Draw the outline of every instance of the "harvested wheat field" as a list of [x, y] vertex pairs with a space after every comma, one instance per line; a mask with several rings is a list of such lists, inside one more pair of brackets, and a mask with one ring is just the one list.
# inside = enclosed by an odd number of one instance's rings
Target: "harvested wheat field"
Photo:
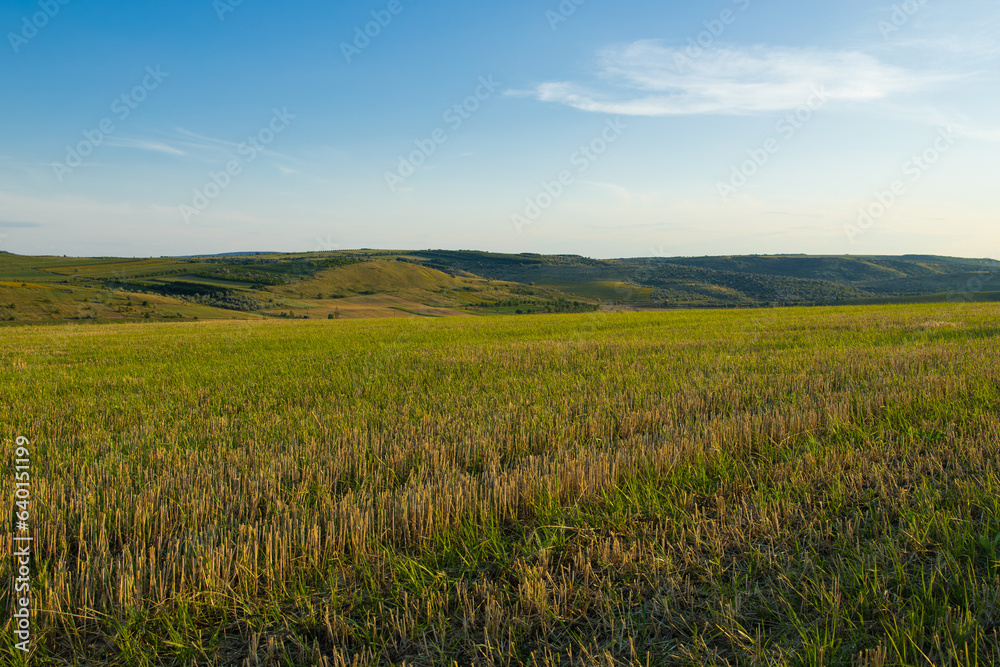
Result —
[[[15, 438], [27, 438], [31, 464], [31, 653], [26, 662], [38, 665], [298, 665], [309, 666], [540, 665], [983, 666], [1000, 664], [1000, 310], [996, 303], [428, 319], [147, 323], [4, 328], [0, 340], [0, 436], [5, 444], [3, 498], [14, 499]], [[0, 662], [24, 665], [6, 595]], [[12, 582], [17, 565], [4, 558], [0, 575]], [[11, 544], [18, 527], [2, 525], [4, 544]]]

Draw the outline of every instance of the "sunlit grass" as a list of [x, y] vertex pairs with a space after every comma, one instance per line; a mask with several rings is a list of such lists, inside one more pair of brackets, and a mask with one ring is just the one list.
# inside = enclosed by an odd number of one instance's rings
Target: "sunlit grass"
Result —
[[[32, 440], [35, 554], [35, 658], [126, 665], [378, 664], [961, 665], [1000, 665], [1000, 478], [997, 473], [1000, 432], [1000, 306], [966, 305], [360, 321], [237, 322], [5, 328], [0, 348], [0, 438]], [[9, 623], [0, 642], [0, 655], [14, 656]], [[4, 498], [12, 498], [12, 456], [3, 474]]]

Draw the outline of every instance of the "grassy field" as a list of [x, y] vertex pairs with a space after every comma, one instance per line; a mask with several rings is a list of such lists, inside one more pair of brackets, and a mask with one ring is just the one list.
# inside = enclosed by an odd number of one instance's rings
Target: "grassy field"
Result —
[[[14, 498], [14, 438], [31, 440], [32, 665], [552, 665], [983, 666], [1000, 664], [1000, 304], [964, 304], [454, 318], [133, 322], [0, 329], [0, 427], [3, 499]], [[22, 665], [5, 596], [0, 663]], [[2, 543], [10, 545], [15, 526], [0, 525]], [[0, 578], [11, 580], [11, 559], [4, 558]]]

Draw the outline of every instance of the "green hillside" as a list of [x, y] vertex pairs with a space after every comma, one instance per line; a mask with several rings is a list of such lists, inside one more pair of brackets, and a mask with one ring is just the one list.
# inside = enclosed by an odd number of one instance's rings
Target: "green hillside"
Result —
[[0, 323], [135, 320], [285, 318], [302, 319], [349, 319], [379, 317], [412, 317], [504, 313], [588, 312], [599, 307], [593, 299], [570, 297], [562, 291], [484, 278], [456, 270], [440, 270], [406, 258], [404, 253], [388, 251], [343, 251], [334, 253], [257, 253], [224, 256], [150, 259], [30, 257], [0, 253]]
[[603, 308], [715, 308], [842, 303], [889, 303], [1000, 300], [1000, 261], [929, 256], [810, 256], [802, 255], [597, 259], [570, 255], [508, 254], [473, 251], [421, 250], [355, 250], [311, 253], [251, 253], [210, 256], [138, 259], [104, 258], [31, 257], [0, 253], [0, 322], [51, 322], [85, 320], [123, 320], [290, 318], [352, 319], [356, 318], [578, 312]]
[[[1000, 269], [998, 260], [923, 256], [813, 256], [799, 255], [680, 258], [639, 258], [599, 260], [567, 255], [547, 256], [527, 253], [516, 255], [461, 251], [424, 251], [419, 254], [428, 265], [472, 272], [480, 276], [572, 290], [587, 284], [593, 297], [610, 302], [659, 307], [723, 307], [771, 305], [776, 303], [813, 304], [872, 299], [909, 300], [903, 297], [930, 296], [941, 299], [984, 292]], [[595, 291], [594, 285], [606, 285]]]

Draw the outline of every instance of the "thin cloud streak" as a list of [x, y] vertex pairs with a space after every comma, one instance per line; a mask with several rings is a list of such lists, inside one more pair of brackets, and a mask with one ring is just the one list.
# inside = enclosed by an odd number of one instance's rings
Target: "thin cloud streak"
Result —
[[145, 140], [116, 137], [109, 137], [105, 140], [108, 145], [123, 148], [130, 148], [148, 151], [165, 153], [173, 155], [184, 156], [185, 152], [163, 143]]
[[33, 222], [17, 222], [0, 220], [0, 228], [15, 229], [41, 228], [43, 225]]
[[895, 95], [914, 91], [951, 78], [945, 75], [914, 72], [888, 64], [859, 51], [824, 51], [808, 49], [755, 47], [749, 48], [723, 47], [705, 52], [700, 58], [692, 59], [680, 48], [667, 47], [654, 40], [642, 40], [621, 48], [603, 51], [598, 77], [606, 83], [597, 89], [570, 82], [546, 82], [536, 87], [532, 94], [541, 101], [559, 103], [589, 112], [642, 116], [753, 114], [796, 109], [819, 91], [827, 100], [864, 103], [883, 100]]

